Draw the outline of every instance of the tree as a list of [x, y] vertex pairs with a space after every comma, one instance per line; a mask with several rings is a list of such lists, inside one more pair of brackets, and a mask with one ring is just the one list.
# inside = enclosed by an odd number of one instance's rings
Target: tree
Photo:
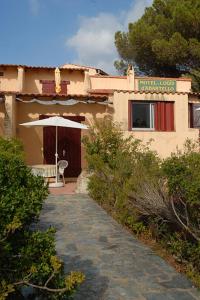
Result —
[[0, 300], [11, 299], [23, 299], [22, 288], [26, 286], [33, 288], [34, 293], [41, 296], [41, 299], [68, 299], [77, 286], [83, 281], [84, 277], [82, 273], [78, 272], [72, 272], [66, 276], [63, 271], [63, 264], [56, 255], [54, 235], [55, 231], [52, 227], [46, 231], [33, 230], [29, 226], [38, 219], [43, 203], [48, 193], [47, 187], [41, 177], [33, 176], [23, 161], [22, 145], [18, 141], [12, 140], [5, 140], [0, 138]]
[[145, 9], [145, 13], [137, 22], [129, 24], [128, 32], [116, 32], [115, 37], [115, 44], [121, 60], [114, 63], [119, 71], [123, 71], [125, 65], [131, 63], [140, 68], [138, 69], [148, 75], [170, 77], [172, 76], [177, 77], [187, 73], [193, 73], [196, 77], [199, 72], [200, 60], [200, 0], [154, 0], [152, 6]]

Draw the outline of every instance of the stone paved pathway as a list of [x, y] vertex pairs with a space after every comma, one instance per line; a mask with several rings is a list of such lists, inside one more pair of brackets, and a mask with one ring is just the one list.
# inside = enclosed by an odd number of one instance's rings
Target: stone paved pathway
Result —
[[67, 272], [71, 270], [80, 270], [86, 274], [86, 280], [75, 297], [75, 300], [185, 300], [200, 299], [200, 294], [185, 277], [179, 274], [163, 260], [156, 255], [147, 247], [143, 245], [129, 233], [118, 224], [103, 210], [93, 201], [87, 195], [62, 195], [60, 196], [50, 195], [45, 203], [41, 217], [40, 228], [47, 228], [50, 224], [57, 228], [56, 240], [58, 253], [65, 262], [65, 268]]

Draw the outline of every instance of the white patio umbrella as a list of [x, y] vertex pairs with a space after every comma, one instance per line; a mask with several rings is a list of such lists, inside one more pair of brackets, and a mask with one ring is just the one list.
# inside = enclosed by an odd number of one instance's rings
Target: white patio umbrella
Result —
[[56, 168], [56, 181], [54, 185], [54, 187], [59, 187], [60, 185], [58, 181], [58, 167], [57, 169], [58, 161], [58, 133], [57, 128], [60, 127], [64, 127], [82, 129], [88, 129], [88, 127], [86, 125], [76, 122], [69, 120], [59, 116], [53, 116], [55, 117], [50, 117], [45, 119], [19, 124], [26, 127], [39, 126], [52, 126], [56, 127], [56, 142], [55, 140], [56, 146], [55, 160]]

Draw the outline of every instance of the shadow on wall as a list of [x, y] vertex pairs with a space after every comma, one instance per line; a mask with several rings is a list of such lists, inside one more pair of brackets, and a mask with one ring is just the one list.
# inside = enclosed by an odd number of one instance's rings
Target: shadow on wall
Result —
[[[107, 115], [113, 115], [113, 108], [105, 105], [97, 104], [88, 104], [80, 103], [73, 106], [49, 105], [43, 105], [36, 103], [27, 103], [17, 102], [17, 137], [23, 141], [24, 147], [26, 154], [26, 161], [30, 164], [36, 164], [43, 163], [43, 128], [41, 127], [26, 128], [22, 126], [19, 126], [20, 123], [27, 122], [39, 119], [39, 115], [47, 115], [51, 116], [55, 115], [74, 116], [85, 116], [87, 125], [92, 125], [92, 121], [96, 119], [100, 119]], [[86, 134], [84, 131], [82, 135]]]
[[5, 105], [6, 104], [2, 103], [0, 105], [0, 136], [4, 136], [4, 125], [5, 111]]
[[32, 165], [37, 164], [42, 164], [43, 162], [43, 129], [42, 127], [34, 128], [27, 128], [22, 126], [18, 126], [17, 129], [17, 136], [23, 143], [24, 148], [25, 152], [25, 160], [28, 164]]

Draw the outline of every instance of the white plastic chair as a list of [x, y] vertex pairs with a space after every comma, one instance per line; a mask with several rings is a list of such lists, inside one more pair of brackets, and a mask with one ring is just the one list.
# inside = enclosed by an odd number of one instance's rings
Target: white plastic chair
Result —
[[68, 166], [68, 161], [64, 160], [60, 160], [59, 162], [58, 160], [58, 172], [60, 176], [61, 174], [63, 181], [64, 186], [65, 184], [64, 171]]

